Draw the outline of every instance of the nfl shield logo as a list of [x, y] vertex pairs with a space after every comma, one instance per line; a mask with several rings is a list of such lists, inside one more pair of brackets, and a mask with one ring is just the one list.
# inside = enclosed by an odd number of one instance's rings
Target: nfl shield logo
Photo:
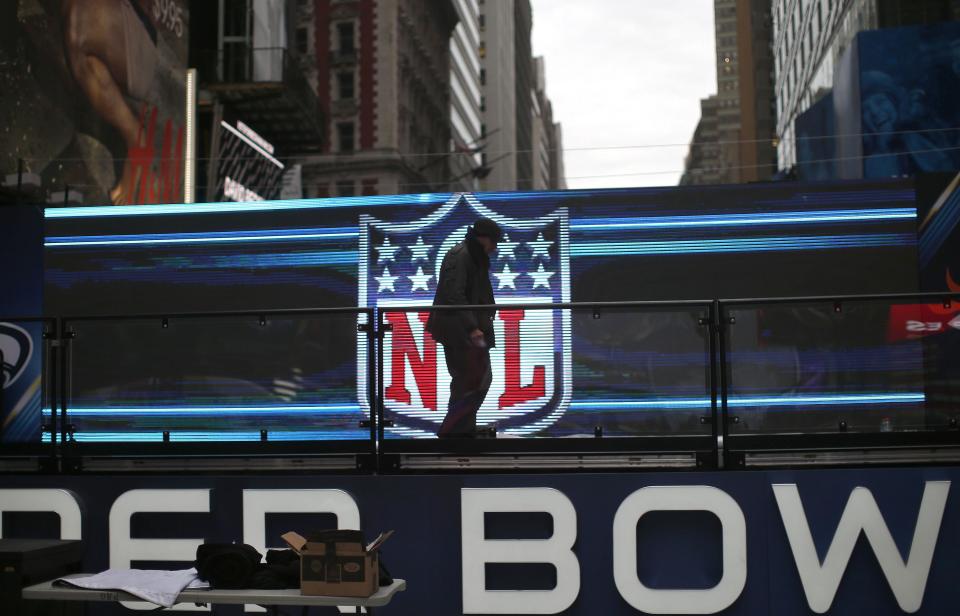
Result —
[[[505, 234], [491, 260], [490, 275], [497, 304], [544, 304], [569, 302], [569, 234], [567, 209], [560, 208], [538, 218], [513, 218], [491, 211], [471, 193], [456, 193], [439, 209], [416, 221], [386, 222], [365, 214], [360, 217], [359, 306], [375, 307], [392, 327], [383, 337], [385, 415], [395, 426], [387, 429], [390, 436], [434, 437], [447, 412], [450, 378], [446, 368], [443, 350], [423, 328], [430, 312], [391, 310], [400, 307], [431, 306], [436, 289], [438, 269], [447, 251], [464, 239], [467, 229], [480, 216], [496, 220]], [[477, 426], [496, 426], [501, 434], [532, 435], [554, 424], [568, 408], [571, 392], [570, 313], [562, 309], [510, 309], [498, 311], [495, 321], [496, 346], [490, 352], [493, 382], [477, 417]], [[358, 344], [358, 399], [366, 400], [366, 343]]]

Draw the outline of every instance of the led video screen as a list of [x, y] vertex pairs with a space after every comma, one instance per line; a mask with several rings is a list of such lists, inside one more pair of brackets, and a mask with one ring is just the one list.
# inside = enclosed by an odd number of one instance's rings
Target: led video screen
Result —
[[[445, 416], [450, 381], [442, 350], [423, 328], [435, 292], [439, 262], [478, 216], [495, 219], [506, 234], [491, 262], [490, 275], [497, 303], [526, 306], [501, 310], [494, 320], [498, 344], [491, 350], [493, 382], [477, 418], [481, 426], [496, 426], [499, 436], [532, 437], [611, 436], [708, 433], [700, 418], [710, 411], [708, 333], [702, 323], [707, 303], [677, 306], [557, 309], [542, 305], [563, 303], [914, 292], [917, 281], [914, 189], [906, 180], [864, 183], [792, 184], [512, 193], [428, 194], [246, 203], [48, 209], [46, 213], [46, 311], [55, 315], [170, 314], [201, 311], [356, 306], [373, 309], [392, 327], [383, 338], [383, 384], [388, 438], [432, 437]], [[214, 436], [246, 407], [275, 407], [274, 419], [285, 414], [311, 438], [335, 438], [367, 415], [372, 374], [367, 333], [352, 330], [350, 340], [321, 344], [325, 325], [319, 320], [303, 333], [258, 336], [252, 347], [262, 362], [211, 362], [175, 372], [183, 381], [258, 383], [257, 395], [223, 397], [223, 385], [157, 396], [115, 388], [102, 397], [103, 379], [74, 391], [87, 413], [78, 440], [108, 433], [158, 434], [157, 424], [146, 425], [144, 415], [152, 405], [182, 414], [202, 408], [206, 420], [190, 420], [190, 431]], [[163, 378], [164, 362], [153, 362], [146, 374], [136, 375], [135, 359], [127, 359], [126, 379]], [[300, 380], [281, 397], [262, 384], [287, 380], [295, 368]], [[207, 352], [216, 348], [215, 327], [205, 332]], [[193, 352], [189, 338], [177, 341], [179, 356]], [[137, 411], [107, 415], [99, 411], [108, 407]]]

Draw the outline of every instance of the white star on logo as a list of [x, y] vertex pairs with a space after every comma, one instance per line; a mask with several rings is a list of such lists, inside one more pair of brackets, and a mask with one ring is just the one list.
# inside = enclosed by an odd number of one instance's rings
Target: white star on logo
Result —
[[534, 280], [533, 287], [535, 289], [541, 285], [549, 290], [550, 286], [549, 280], [554, 274], [554, 272], [545, 271], [542, 262], [538, 267], [537, 271], [527, 273]]
[[401, 246], [392, 246], [388, 237], [384, 239], [384, 243], [379, 247], [374, 249], [378, 254], [377, 264], [379, 265], [387, 261], [395, 260], [396, 252], [402, 248]]
[[519, 242], [511, 242], [508, 235], [504, 234], [502, 241], [498, 243], [497, 252], [497, 256], [501, 258], [507, 258], [516, 260], [515, 251], [519, 244]]
[[422, 236], [418, 236], [416, 243], [408, 247], [413, 253], [412, 261], [415, 263], [421, 260], [429, 261], [429, 253], [432, 248], [432, 245], [428, 245], [424, 243]]
[[502, 273], [493, 272], [493, 275], [496, 276], [499, 282], [498, 290], [501, 289], [508, 288], [516, 290], [515, 281], [516, 277], [520, 275], [519, 271], [518, 273], [511, 272], [508, 264], [505, 264]]
[[418, 266], [416, 274], [408, 277], [412, 284], [412, 288], [411, 291], [417, 291], [419, 288], [425, 291], [429, 291], [429, 280], [434, 276], [431, 274], [424, 274], [422, 266]]
[[374, 277], [379, 284], [378, 293], [383, 292], [385, 289], [395, 293], [395, 282], [398, 277], [391, 275], [388, 267], [385, 267], [383, 275]]
[[532, 258], [535, 259], [539, 255], [543, 256], [546, 260], [550, 260], [549, 248], [555, 242], [544, 240], [542, 232], [539, 232], [537, 236], [536, 240], [527, 243], [533, 250]]

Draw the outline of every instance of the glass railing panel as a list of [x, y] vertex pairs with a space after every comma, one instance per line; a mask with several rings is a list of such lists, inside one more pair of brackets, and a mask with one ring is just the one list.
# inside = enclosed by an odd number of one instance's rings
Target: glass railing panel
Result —
[[[593, 306], [556, 308], [548, 305], [502, 305], [494, 312], [478, 308], [470, 317], [460, 310], [436, 310], [432, 321], [430, 308], [385, 308], [381, 316], [389, 328], [384, 335], [382, 353], [383, 396], [386, 439], [431, 438], [439, 436], [488, 436], [492, 428], [498, 438], [570, 438], [705, 435], [711, 434], [710, 331], [706, 324], [708, 306]], [[483, 323], [487, 348], [474, 348], [464, 327], [472, 317]]]
[[66, 320], [65, 327], [72, 336], [69, 343], [68, 418], [77, 442], [112, 441], [162, 441], [167, 431], [171, 442], [260, 441], [265, 430], [268, 441], [321, 441], [370, 440], [370, 429], [360, 424], [369, 418], [365, 363], [359, 361], [358, 344], [366, 346], [366, 334], [358, 336], [358, 322], [365, 323], [368, 315], [349, 310], [340, 312], [168, 318], [126, 318], [118, 320]]
[[920, 303], [888, 300], [871, 300], [727, 305], [727, 314], [735, 321], [728, 327], [727, 363], [728, 429], [732, 434], [745, 433], [905, 432], [946, 429], [956, 424], [960, 394], [960, 364], [956, 359], [960, 350], [960, 303]]

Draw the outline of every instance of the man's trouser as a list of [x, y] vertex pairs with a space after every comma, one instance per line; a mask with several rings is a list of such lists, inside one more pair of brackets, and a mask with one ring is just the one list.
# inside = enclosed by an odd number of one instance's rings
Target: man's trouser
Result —
[[439, 437], [471, 437], [475, 435], [477, 413], [486, 396], [491, 383], [491, 366], [488, 348], [480, 348], [470, 345], [444, 345], [444, 354], [447, 367], [451, 377], [450, 396], [447, 414], [438, 431]]

